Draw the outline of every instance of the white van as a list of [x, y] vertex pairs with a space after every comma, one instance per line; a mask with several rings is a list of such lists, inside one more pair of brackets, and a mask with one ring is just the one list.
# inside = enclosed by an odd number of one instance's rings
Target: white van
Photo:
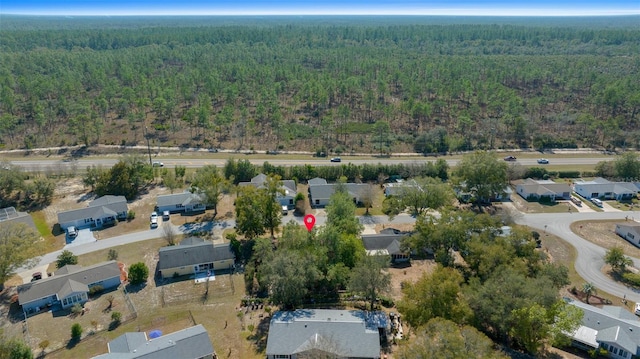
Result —
[[282, 215], [286, 216], [287, 214], [288, 216], [288, 206], [282, 206]]
[[640, 315], [640, 303], [636, 302], [638, 303], [635, 303], [635, 308], [634, 312], [636, 315]]
[[591, 198], [592, 203], [598, 207], [603, 207], [603, 204], [601, 200], [597, 198], [593, 198], [592, 200]]

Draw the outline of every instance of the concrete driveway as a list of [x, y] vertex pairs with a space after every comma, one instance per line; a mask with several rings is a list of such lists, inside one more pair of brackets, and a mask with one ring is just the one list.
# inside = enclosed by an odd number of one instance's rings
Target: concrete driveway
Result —
[[93, 232], [89, 229], [81, 229], [75, 238], [70, 238], [67, 234], [66, 239], [66, 244], [63, 248], [67, 249], [74, 246], [95, 242], [98, 240], [93, 236]]

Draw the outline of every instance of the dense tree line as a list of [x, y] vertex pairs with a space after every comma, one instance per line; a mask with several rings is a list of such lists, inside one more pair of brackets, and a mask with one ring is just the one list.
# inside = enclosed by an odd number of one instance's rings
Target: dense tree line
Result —
[[55, 186], [54, 180], [46, 176], [35, 174], [28, 174], [23, 171], [21, 167], [13, 165], [6, 161], [0, 162], [0, 208], [14, 207], [20, 210], [34, 210], [39, 209], [50, 204], [53, 198]]
[[147, 137], [156, 145], [270, 149], [297, 148], [327, 152], [367, 151], [377, 153], [413, 150], [425, 153], [520, 146], [547, 147], [601, 146], [608, 147], [638, 146], [638, 114], [640, 110], [638, 29], [630, 27], [595, 27], [501, 24], [375, 24], [371, 21], [347, 26], [339, 22], [275, 22], [194, 26], [173, 19], [150, 26], [133, 26], [120, 20], [104, 23], [97, 21], [93, 27], [39, 29], [35, 26], [15, 26], [14, 18], [12, 24], [0, 32], [0, 137], [5, 148], [77, 144], [139, 144]]

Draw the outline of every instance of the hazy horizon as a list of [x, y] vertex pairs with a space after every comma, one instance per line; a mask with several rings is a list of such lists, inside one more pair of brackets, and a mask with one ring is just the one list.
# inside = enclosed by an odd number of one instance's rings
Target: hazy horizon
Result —
[[457, 0], [451, 1], [442, 0], [430, 1], [401, 0], [397, 1], [379, 0], [366, 1], [360, 0], [339, 1], [335, 0], [328, 0], [321, 3], [312, 3], [288, 0], [272, 1], [250, 0], [226, 1], [186, 0], [182, 1], [162, 0], [117, 0], [105, 2], [98, 2], [82, 0], [51, 0], [3, 0], [0, 6], [0, 14], [10, 15], [69, 16], [199, 16], [207, 15], [218, 16], [319, 15], [380, 15], [419, 16], [423, 15], [462, 16], [541, 16], [545, 17], [564, 16], [595, 16], [636, 15], [640, 14], [640, 2], [636, 0], [588, 1], [563, 0], [555, 1], [548, 0], [529, 2], [525, 5], [516, 5], [511, 1], [502, 0], [484, 1]]

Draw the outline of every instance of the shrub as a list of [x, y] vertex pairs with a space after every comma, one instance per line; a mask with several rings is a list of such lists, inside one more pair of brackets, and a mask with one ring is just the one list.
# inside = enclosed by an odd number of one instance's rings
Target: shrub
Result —
[[73, 314], [78, 315], [82, 313], [83, 308], [81, 304], [77, 303], [72, 306], [71, 311]]
[[640, 274], [638, 274], [630, 272], [624, 272], [623, 277], [624, 281], [631, 285], [640, 287]]
[[559, 171], [558, 173], [558, 177], [561, 178], [579, 178], [580, 176], [580, 171]]
[[149, 270], [145, 263], [139, 262], [131, 265], [129, 269], [128, 277], [131, 284], [135, 285], [143, 283], [147, 281], [149, 273]]
[[114, 249], [110, 249], [108, 253], [108, 260], [117, 260], [119, 255], [118, 252]]
[[121, 323], [122, 315], [120, 312], [113, 311], [111, 315], [111, 318], [113, 322], [118, 324], [119, 325]]
[[89, 295], [92, 296], [96, 294], [100, 293], [104, 291], [104, 287], [100, 285], [98, 285], [91, 287], [89, 290]]
[[72, 340], [79, 340], [81, 337], [83, 330], [82, 326], [78, 323], [74, 323], [71, 328], [71, 336]]
[[382, 297], [379, 298], [381, 305], [387, 308], [391, 308], [394, 307], [394, 303], [392, 299], [387, 297], [382, 296]]
[[65, 266], [65, 265], [72, 264], [74, 265], [78, 263], [78, 257], [68, 250], [64, 250], [57, 258], [57, 260], [56, 264], [57, 268], [61, 268]]

